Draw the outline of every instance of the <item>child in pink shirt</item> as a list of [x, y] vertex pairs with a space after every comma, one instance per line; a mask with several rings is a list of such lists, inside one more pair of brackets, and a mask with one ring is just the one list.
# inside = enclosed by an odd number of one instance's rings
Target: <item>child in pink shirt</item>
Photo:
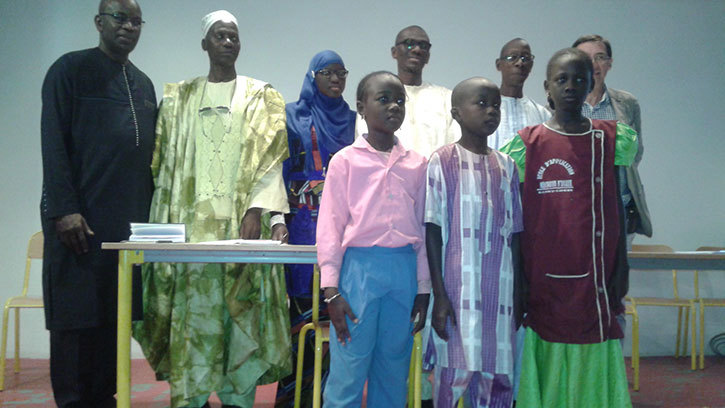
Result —
[[[425, 196], [426, 159], [413, 151], [405, 149], [394, 134], [404, 119], [406, 94], [399, 77], [389, 72], [375, 72], [361, 79], [357, 92], [357, 110], [367, 122], [368, 133], [337, 153], [330, 162], [319, 212], [317, 232], [318, 260], [321, 270], [321, 281], [332, 323], [330, 334], [331, 361], [329, 378], [324, 393], [325, 408], [361, 406], [364, 383], [368, 381], [367, 405], [373, 407], [403, 407], [405, 403], [406, 382], [412, 344], [411, 332], [419, 331], [424, 324], [429, 295], [430, 283], [425, 247], [423, 220]], [[412, 322], [418, 314], [418, 321], [414, 328]]]

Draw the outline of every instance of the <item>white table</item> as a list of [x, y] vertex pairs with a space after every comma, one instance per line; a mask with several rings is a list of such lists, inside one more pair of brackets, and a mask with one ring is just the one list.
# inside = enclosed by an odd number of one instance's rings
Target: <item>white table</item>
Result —
[[130, 408], [130, 380], [131, 316], [132, 280], [132, 265], [153, 262], [186, 263], [270, 263], [278, 264], [291, 263], [317, 264], [316, 246], [306, 245], [283, 245], [275, 244], [253, 245], [235, 245], [192, 243], [157, 243], [124, 242], [120, 243], [102, 243], [102, 250], [119, 250], [118, 313], [117, 373], [117, 408]]
[[679, 251], [670, 253], [654, 252], [629, 252], [628, 257], [630, 269], [667, 270], [675, 269], [680, 270], [725, 270], [725, 252], [691, 251]]

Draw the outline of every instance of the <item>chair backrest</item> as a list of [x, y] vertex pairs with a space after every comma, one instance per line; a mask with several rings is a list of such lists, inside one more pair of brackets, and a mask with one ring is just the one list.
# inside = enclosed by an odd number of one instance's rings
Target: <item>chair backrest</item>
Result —
[[633, 244], [631, 251], [634, 252], [656, 252], [671, 253], [675, 251], [672, 248], [666, 245], [652, 244], [654, 245], [643, 245]]
[[698, 248], [697, 247], [697, 251], [721, 251], [725, 250], [725, 247], [711, 246], [702, 246]]
[[42, 231], [33, 234], [28, 242], [28, 246], [27, 250], [25, 271], [22, 292], [22, 296], [26, 296], [28, 289], [29, 279], [32, 260], [42, 260], [43, 256], [43, 251], [44, 237]]
[[[725, 247], [711, 246], [702, 246], [697, 248], [697, 251], [721, 251], [725, 250]], [[694, 280], [695, 294], [695, 298], [699, 298], [700, 297], [699, 292], [699, 271], [695, 270]]]
[[[631, 252], [648, 252], [671, 253], [675, 251], [669, 246], [658, 244], [647, 245], [643, 245], [632, 245]], [[672, 270], [673, 294], [675, 298], [679, 298], [678, 290], [677, 275], [677, 270], [674, 269]], [[696, 286], [697, 278], [695, 274], [695, 288]], [[696, 295], [697, 297], [697, 289], [695, 289]]]

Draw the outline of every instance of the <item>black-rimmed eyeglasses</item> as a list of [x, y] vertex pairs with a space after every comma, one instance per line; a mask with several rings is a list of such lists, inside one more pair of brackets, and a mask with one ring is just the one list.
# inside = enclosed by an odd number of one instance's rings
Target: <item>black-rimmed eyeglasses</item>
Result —
[[411, 50], [417, 46], [422, 50], [425, 51], [429, 51], [432, 45], [430, 42], [426, 41], [420, 41], [411, 39], [407, 39], [396, 43], [396, 47], [398, 45], [403, 45], [408, 49], [406, 50]]
[[518, 60], [519, 60], [523, 63], [527, 63], [533, 61], [535, 57], [534, 55], [524, 55], [512, 54], [504, 57], [505, 61], [509, 63], [514, 63]]
[[112, 18], [117, 24], [121, 26], [129, 22], [134, 27], [141, 27], [145, 22], [139, 17], [129, 17], [127, 14], [119, 12], [112, 13], [99, 13], [99, 15], [104, 16], [108, 16]]
[[331, 78], [334, 73], [339, 79], [345, 79], [350, 71], [344, 69], [338, 70], [333, 70], [323, 69], [321, 70], [316, 71], [316, 74], [318, 74], [326, 78], [327, 79]]

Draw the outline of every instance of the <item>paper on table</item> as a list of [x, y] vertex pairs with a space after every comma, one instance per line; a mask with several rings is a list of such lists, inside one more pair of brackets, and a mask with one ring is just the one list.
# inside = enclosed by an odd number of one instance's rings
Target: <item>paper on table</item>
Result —
[[233, 240], [226, 240], [212, 241], [198, 242], [201, 244], [227, 245], [263, 246], [274, 245], [281, 245], [281, 241], [273, 240], [254, 240], [238, 239]]

